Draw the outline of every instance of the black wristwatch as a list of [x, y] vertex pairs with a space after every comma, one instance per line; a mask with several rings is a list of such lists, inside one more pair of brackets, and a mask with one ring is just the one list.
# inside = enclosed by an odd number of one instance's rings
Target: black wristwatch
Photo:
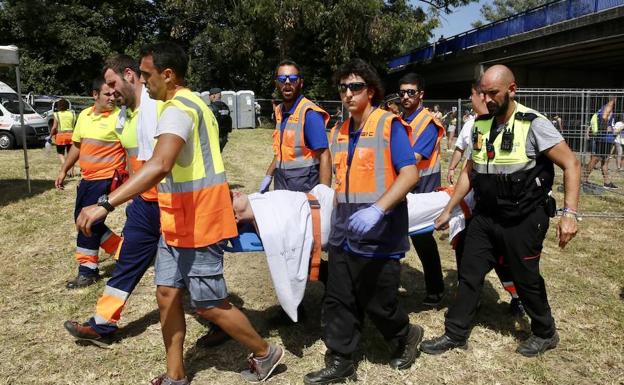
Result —
[[105, 208], [109, 213], [113, 211], [114, 211], [115, 207], [110, 204], [108, 199], [108, 195], [107, 194], [103, 194], [105, 195], [100, 196], [97, 201], [97, 205]]

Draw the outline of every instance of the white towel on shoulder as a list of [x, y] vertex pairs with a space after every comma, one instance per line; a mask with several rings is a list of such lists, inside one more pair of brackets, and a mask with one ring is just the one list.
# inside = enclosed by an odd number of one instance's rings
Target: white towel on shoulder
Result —
[[158, 120], [158, 112], [157, 101], [150, 98], [145, 86], [143, 85], [139, 107], [139, 114], [137, 124], [138, 156], [138, 160], [146, 161], [152, 157], [155, 137]]

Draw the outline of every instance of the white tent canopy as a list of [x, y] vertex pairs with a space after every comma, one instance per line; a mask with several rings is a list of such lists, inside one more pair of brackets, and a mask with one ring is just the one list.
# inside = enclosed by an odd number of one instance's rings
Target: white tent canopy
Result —
[[13, 45], [7, 46], [0, 46], [0, 67], [15, 67], [16, 75], [17, 89], [19, 104], [20, 118], [24, 156], [24, 161], [28, 192], [31, 193], [31, 183], [29, 173], [29, 167], [27, 149], [25, 127], [24, 129], [23, 105], [23, 101], [21, 93], [21, 87], [19, 67], [19, 48]]

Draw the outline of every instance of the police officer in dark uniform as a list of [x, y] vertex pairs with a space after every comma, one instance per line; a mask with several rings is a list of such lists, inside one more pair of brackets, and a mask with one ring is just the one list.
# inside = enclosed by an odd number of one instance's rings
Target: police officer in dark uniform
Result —
[[232, 121], [229, 108], [225, 103], [221, 101], [221, 94], [222, 90], [219, 88], [213, 88], [209, 90], [209, 96], [210, 102], [209, 107], [215, 116], [219, 127], [219, 139], [220, 149], [222, 152], [228, 140], [228, 135], [232, 130]]
[[555, 210], [554, 200], [549, 196], [554, 177], [554, 163], [563, 169], [565, 194], [563, 214], [557, 226], [559, 245], [562, 249], [577, 233], [577, 208], [580, 183], [580, 164], [560, 134], [548, 119], [542, 115], [514, 101], [516, 86], [513, 73], [504, 65], [496, 65], [489, 68], [482, 77], [481, 84], [489, 114], [477, 119], [472, 136], [473, 152], [456, 185], [455, 194], [436, 222], [436, 227], [446, 227], [451, 211], [472, 187], [475, 194], [476, 205], [473, 217], [467, 229], [465, 247], [459, 272], [458, 294], [446, 317], [444, 335], [421, 343], [421, 350], [430, 354], [439, 354], [450, 349], [465, 346], [476, 311], [485, 276], [495, 266], [498, 255], [504, 255], [509, 265], [518, 294], [531, 321], [532, 335], [518, 347], [517, 352], [528, 357], [533, 357], [555, 347], [559, 341], [546, 292], [545, 284], [539, 270], [539, 262], [543, 243], [549, 224], [549, 216], [554, 216]]

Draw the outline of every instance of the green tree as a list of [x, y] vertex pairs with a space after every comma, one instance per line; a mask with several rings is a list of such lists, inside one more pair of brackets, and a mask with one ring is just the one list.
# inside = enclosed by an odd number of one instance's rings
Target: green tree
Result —
[[84, 94], [89, 92], [91, 80], [100, 73], [102, 60], [112, 53], [135, 49], [137, 44], [150, 38], [156, 21], [156, 2], [147, 0], [73, 1], [66, 2], [46, 0], [3, 0], [0, 4], [0, 44], [15, 44], [20, 48], [22, 77], [25, 90], [40, 93], [49, 93], [62, 94], [75, 93]]
[[215, 86], [254, 89], [258, 95], [268, 97], [273, 91], [273, 78], [275, 66], [282, 59], [291, 58], [302, 66], [306, 85], [306, 94], [312, 97], [337, 97], [329, 79], [337, 66], [353, 57], [360, 57], [370, 62], [383, 72], [388, 58], [425, 43], [431, 35], [430, 31], [438, 25], [438, 13], [450, 4], [457, 5], [465, 4], [470, 0], [439, 1], [416, 5], [406, 0], [381, 1], [377, 0], [311, 0], [307, 1], [287, 0], [242, 0], [238, 1], [212, 0], [168, 0], [164, 9], [172, 19], [169, 35], [179, 41], [187, 41], [191, 59], [190, 83], [200, 90]]
[[[496, 21], [547, 3], [553, 0], [493, 0], [492, 4], [485, 4], [482, 6], [480, 11], [483, 18], [486, 22], [494, 22]], [[478, 27], [484, 24], [483, 21], [477, 21], [473, 23], [473, 27]]]
[[[372, 63], [383, 73], [387, 59], [427, 42], [438, 23], [438, 14], [474, 0], [337, 0], [70, 0], [62, 2], [57, 0], [0, 0], [0, 44], [16, 44], [21, 50], [24, 90], [40, 93], [87, 94], [91, 79], [99, 74], [103, 59], [113, 53], [122, 52], [137, 55], [140, 46], [147, 42], [164, 39], [176, 41], [186, 49], [190, 58], [189, 84], [198, 91], [214, 86], [238, 89], [251, 89], [261, 96], [269, 96], [273, 90], [273, 77], [276, 64], [284, 58], [291, 58], [302, 66], [306, 84], [306, 93], [312, 97], [337, 97], [329, 79], [337, 66], [353, 57], [359, 57]], [[0, 72], [3, 80], [11, 80]]]

